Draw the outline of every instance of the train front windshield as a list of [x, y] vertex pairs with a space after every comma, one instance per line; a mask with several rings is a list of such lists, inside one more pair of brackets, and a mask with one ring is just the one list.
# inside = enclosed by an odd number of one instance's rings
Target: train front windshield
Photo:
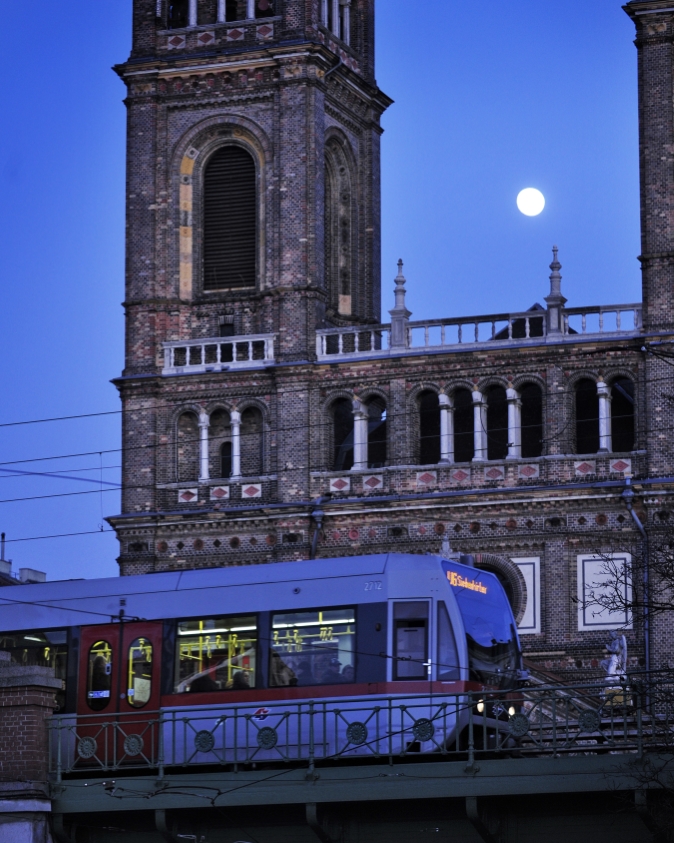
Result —
[[460, 610], [466, 631], [470, 680], [499, 689], [516, 688], [517, 672], [520, 666], [520, 650], [512, 612], [503, 588], [494, 575], [442, 561], [443, 569]]

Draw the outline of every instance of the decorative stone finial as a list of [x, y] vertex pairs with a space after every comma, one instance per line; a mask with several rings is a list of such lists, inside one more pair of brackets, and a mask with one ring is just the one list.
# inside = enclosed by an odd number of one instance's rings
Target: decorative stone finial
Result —
[[558, 248], [555, 244], [552, 249], [553, 253], [553, 262], [549, 265], [552, 272], [550, 276], [550, 296], [561, 296], [561, 283], [562, 277], [559, 271], [562, 267], [561, 263], [558, 260]]
[[409, 318], [412, 314], [406, 307], [405, 300], [406, 292], [405, 288], [406, 280], [403, 274], [403, 262], [401, 258], [398, 262], [398, 274], [395, 280], [396, 287], [394, 291], [395, 297], [395, 305], [393, 309], [389, 311], [391, 318], [391, 348], [407, 348], [409, 345], [409, 333], [408, 328]]
[[552, 249], [553, 253], [553, 261], [550, 265], [551, 273], [549, 277], [550, 281], [550, 294], [545, 298], [548, 308], [548, 321], [547, 330], [548, 336], [553, 335], [561, 335], [563, 332], [563, 308], [567, 300], [561, 293], [561, 287], [562, 275], [559, 273], [562, 266], [558, 259], [558, 248], [555, 244]]

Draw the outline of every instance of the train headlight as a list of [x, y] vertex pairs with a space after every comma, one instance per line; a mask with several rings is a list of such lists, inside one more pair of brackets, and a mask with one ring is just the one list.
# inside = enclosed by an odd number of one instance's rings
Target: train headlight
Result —
[[485, 701], [481, 700], [477, 702], [477, 709], [478, 713], [482, 714], [484, 711], [485, 705], [484, 707], [484, 702]]
[[515, 715], [515, 708], [516, 707], [513, 706], [509, 707], [508, 712], [509, 716], [511, 717]]

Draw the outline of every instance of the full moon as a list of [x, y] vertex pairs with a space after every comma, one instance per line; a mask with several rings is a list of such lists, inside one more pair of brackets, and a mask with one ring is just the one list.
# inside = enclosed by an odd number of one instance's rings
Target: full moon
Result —
[[534, 188], [525, 188], [517, 195], [517, 205], [519, 210], [526, 216], [537, 216], [542, 212], [545, 206], [545, 198], [541, 192]]

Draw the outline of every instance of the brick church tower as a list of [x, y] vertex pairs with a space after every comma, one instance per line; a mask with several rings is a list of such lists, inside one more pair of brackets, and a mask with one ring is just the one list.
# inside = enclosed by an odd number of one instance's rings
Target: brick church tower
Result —
[[[126, 366], [118, 383], [124, 407], [124, 516], [113, 520], [122, 540], [122, 571], [127, 572], [154, 567], [156, 513], [201, 505], [236, 500], [240, 489], [222, 485], [211, 494], [177, 488], [210, 478], [255, 477], [252, 500], [275, 498], [277, 464], [284, 466], [280, 481], [299, 498], [306, 497], [308, 415], [294, 368], [285, 378], [282, 365], [316, 359], [316, 329], [380, 322], [380, 116], [391, 101], [377, 88], [374, 76], [374, 0], [135, 0], [132, 56], [116, 69], [128, 87]], [[277, 436], [275, 417], [291, 422]], [[177, 377], [197, 366], [200, 377]], [[264, 371], [271, 362], [276, 367], [271, 377]], [[273, 409], [268, 394], [279, 396]]]
[[625, 612], [589, 607], [585, 600], [607, 559], [621, 572], [645, 557], [644, 530], [654, 537], [674, 522], [674, 453], [669, 422], [674, 369], [658, 349], [674, 341], [674, 227], [671, 159], [674, 14], [667, 0], [635, 0], [624, 7], [636, 23], [640, 66], [643, 302], [571, 307], [562, 292], [562, 266], [555, 248], [542, 304], [519, 301], [510, 313], [410, 322], [402, 265], [398, 271], [390, 323], [380, 322], [379, 120], [392, 101], [377, 89], [374, 75], [374, 0], [134, 0], [133, 52], [117, 70], [129, 89], [126, 369], [117, 381], [123, 404], [123, 512], [109, 519], [119, 535], [121, 574], [390, 552], [435, 553], [452, 550], [475, 555], [476, 564], [498, 573], [510, 597], [530, 662], [574, 680], [594, 677], [609, 630], [627, 630], [632, 666], [661, 667], [672, 632], [663, 618], [648, 628]]

